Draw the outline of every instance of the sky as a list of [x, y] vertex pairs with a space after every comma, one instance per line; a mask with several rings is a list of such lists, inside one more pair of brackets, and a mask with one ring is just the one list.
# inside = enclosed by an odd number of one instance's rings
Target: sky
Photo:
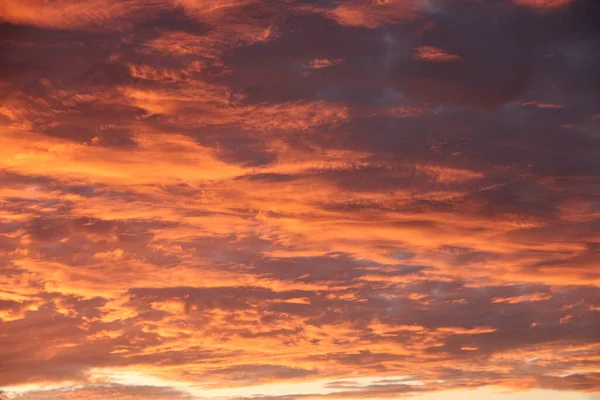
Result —
[[0, 0], [0, 388], [10, 400], [359, 400], [364, 399], [459, 400], [600, 400], [600, 1], [589, 0]]

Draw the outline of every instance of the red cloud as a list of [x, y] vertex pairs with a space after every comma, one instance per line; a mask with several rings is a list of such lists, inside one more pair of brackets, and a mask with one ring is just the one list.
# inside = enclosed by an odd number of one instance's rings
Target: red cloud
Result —
[[460, 57], [456, 55], [448, 53], [439, 48], [432, 46], [422, 46], [414, 50], [413, 56], [414, 58], [419, 60], [437, 62], [449, 62], [456, 61], [460, 60]]

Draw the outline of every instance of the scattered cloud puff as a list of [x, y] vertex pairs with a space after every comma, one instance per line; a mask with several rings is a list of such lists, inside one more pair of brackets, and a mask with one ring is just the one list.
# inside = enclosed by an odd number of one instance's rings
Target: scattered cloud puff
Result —
[[449, 62], [456, 61], [460, 60], [460, 57], [456, 55], [447, 53], [441, 49], [431, 46], [422, 46], [415, 49], [414, 54], [414, 58], [418, 60], [428, 61], [435, 62]]
[[600, 106], [598, 4], [591, 1], [352, 0], [348, 1], [62, 0], [0, 3], [0, 385], [10, 399], [136, 399], [258, 398], [275, 400], [402, 397], [435, 398], [451, 391], [501, 389], [510, 400], [528, 390], [547, 395], [592, 396], [598, 391], [600, 284]]

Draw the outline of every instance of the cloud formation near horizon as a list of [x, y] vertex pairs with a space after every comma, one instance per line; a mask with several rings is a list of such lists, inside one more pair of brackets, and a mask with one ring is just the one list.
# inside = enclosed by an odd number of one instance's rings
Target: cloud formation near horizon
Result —
[[441, 391], [494, 387], [592, 393], [600, 390], [600, 71], [600, 5], [590, 0], [322, 0], [117, 0], [0, 1], [0, 386], [16, 399], [182, 399], [259, 396], [273, 400], [423, 396]]

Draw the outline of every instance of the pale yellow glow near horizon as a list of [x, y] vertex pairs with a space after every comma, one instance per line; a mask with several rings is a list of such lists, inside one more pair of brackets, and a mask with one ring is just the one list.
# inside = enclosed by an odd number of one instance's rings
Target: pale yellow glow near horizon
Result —
[[[135, 371], [97, 369], [92, 371], [90, 375], [93, 380], [101, 381], [107, 384], [116, 384], [132, 386], [148, 386], [175, 389], [199, 399], [251, 398], [255, 396], [318, 396], [330, 395], [336, 392], [345, 392], [344, 400], [355, 400], [346, 393], [374, 384], [381, 380], [397, 380], [413, 385], [423, 385], [419, 380], [408, 380], [410, 376], [389, 376], [349, 377], [342, 379], [269, 384], [230, 388], [206, 389], [200, 384], [165, 380]], [[405, 397], [417, 400], [574, 400], [600, 400], [600, 393], [594, 394], [571, 391], [545, 390], [537, 389], [525, 391], [515, 391], [508, 388], [491, 386], [468, 390], [461, 389], [420, 394], [399, 394], [398, 398]], [[9, 396], [21, 396], [33, 391], [82, 389], [85, 385], [74, 385], [72, 383], [49, 385], [39, 385], [31, 384], [4, 388]], [[328, 387], [327, 384], [340, 381], [352, 382], [354, 388], [343, 389]], [[370, 397], [369, 400], [389, 400], [389, 396], [385, 398]]]
[[415, 396], [415, 399], [422, 400], [596, 400], [600, 399], [600, 394], [593, 394], [571, 391], [545, 390], [536, 389], [527, 391], [511, 391], [510, 389], [499, 387], [484, 387], [472, 390], [466, 390], [446, 391], [426, 394], [419, 396]]

